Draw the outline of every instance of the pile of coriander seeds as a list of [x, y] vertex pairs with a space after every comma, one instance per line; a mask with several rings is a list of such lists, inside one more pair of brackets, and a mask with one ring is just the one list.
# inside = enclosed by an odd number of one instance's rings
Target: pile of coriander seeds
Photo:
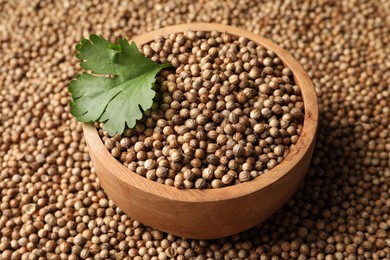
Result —
[[142, 51], [146, 56], [159, 63], [170, 62], [175, 69], [164, 70], [158, 78], [155, 86], [156, 94], [152, 108], [144, 113], [144, 117], [131, 129], [126, 129], [122, 135], [111, 137], [99, 127], [99, 133], [107, 149], [119, 160], [132, 171], [150, 180], [179, 188], [218, 188], [248, 181], [270, 170], [280, 163], [298, 139], [303, 126], [304, 107], [299, 87], [294, 84], [292, 71], [283, 65], [282, 60], [272, 51], [265, 48], [246, 38], [218, 32], [188, 31], [159, 37], [153, 41], [142, 46]]
[[[390, 51], [389, 0], [317, 0], [277, 1], [247, 0], [231, 1], [223, 0], [207, 1], [185, 0], [145, 1], [139, 0], [125, 1], [26, 0], [14, 1], [0, 0], [0, 259], [70, 259], [104, 260], [109, 259], [143, 260], [186, 259], [296, 259], [341, 260], [390, 259], [390, 205], [389, 184], [390, 174]], [[112, 42], [122, 36], [129, 39], [149, 31], [166, 26], [196, 21], [222, 23], [242, 28], [270, 39], [285, 49], [297, 59], [311, 77], [318, 95], [320, 118], [315, 150], [309, 171], [302, 186], [286, 205], [270, 218], [258, 226], [236, 235], [214, 240], [200, 240], [177, 237], [146, 226], [125, 215], [103, 191], [89, 157], [81, 126], [69, 113], [67, 85], [81, 69], [75, 56], [74, 45], [91, 33], [101, 34]]]

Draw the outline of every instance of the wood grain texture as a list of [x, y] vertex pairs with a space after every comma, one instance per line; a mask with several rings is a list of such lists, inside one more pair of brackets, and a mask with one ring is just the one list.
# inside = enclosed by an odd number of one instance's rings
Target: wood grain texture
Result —
[[224, 25], [204, 23], [194, 23], [163, 28], [132, 39], [139, 45], [152, 41], [157, 36], [190, 30], [215, 31], [226, 32], [233, 35], [244, 36], [268, 49], [273, 50], [293, 72], [296, 84], [300, 86], [304, 102], [305, 114], [304, 123], [300, 138], [295, 146], [281, 163], [267, 173], [248, 182], [218, 189], [194, 190], [181, 190], [149, 180], [132, 172], [114, 158], [104, 146], [93, 124], [83, 124], [84, 133], [91, 157], [102, 186], [108, 195], [124, 212], [142, 223], [176, 235], [188, 238], [209, 239], [222, 237], [234, 234], [247, 229], [261, 222], [270, 216], [287, 202], [298, 188], [304, 177], [309, 166], [313, 151], [316, 136], [318, 117], [318, 108], [317, 99], [314, 88], [307, 74], [294, 58], [289, 53], [272, 42], [262, 37], [241, 29]]

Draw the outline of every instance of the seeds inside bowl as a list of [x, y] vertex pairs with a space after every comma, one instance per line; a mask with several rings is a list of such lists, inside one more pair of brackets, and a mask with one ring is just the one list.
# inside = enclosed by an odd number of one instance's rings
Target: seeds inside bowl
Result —
[[111, 137], [101, 128], [102, 124], [96, 124], [100, 137], [111, 154], [131, 170], [140, 175], [154, 181], [179, 188], [218, 188], [248, 181], [270, 170], [279, 164], [298, 140], [303, 125], [304, 107], [299, 87], [294, 83], [292, 71], [283, 65], [282, 60], [273, 52], [243, 37], [237, 37], [229, 34], [216, 32], [189, 31], [160, 37], [141, 47], [144, 55], [159, 63], [170, 62], [176, 70], [163, 70], [157, 79], [155, 87], [156, 94], [152, 108], [144, 113], [143, 118], [131, 129], [126, 129], [123, 134]]

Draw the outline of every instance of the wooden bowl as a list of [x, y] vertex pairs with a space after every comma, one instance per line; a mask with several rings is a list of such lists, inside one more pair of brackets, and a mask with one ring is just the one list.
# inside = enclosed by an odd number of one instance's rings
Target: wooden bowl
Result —
[[201, 190], [193, 189], [182, 190], [146, 179], [132, 172], [113, 157], [104, 146], [93, 124], [83, 124], [84, 133], [91, 157], [102, 186], [108, 195], [125, 213], [144, 224], [185, 238], [210, 239], [228, 236], [253, 227], [269, 217], [286, 203], [296, 191], [303, 180], [310, 163], [314, 147], [316, 135], [318, 116], [317, 98], [312, 83], [305, 71], [289, 53], [267, 39], [244, 30], [224, 25], [204, 23], [196, 23], [168, 27], [144, 34], [133, 39], [138, 45], [152, 41], [156, 36], [163, 35], [191, 30], [196, 31], [214, 31], [226, 32], [232, 35], [243, 36], [275, 52], [283, 61], [285, 65], [293, 71], [295, 82], [300, 88], [304, 102], [305, 115], [303, 128], [298, 142], [281, 163], [268, 172], [248, 182], [222, 188]]

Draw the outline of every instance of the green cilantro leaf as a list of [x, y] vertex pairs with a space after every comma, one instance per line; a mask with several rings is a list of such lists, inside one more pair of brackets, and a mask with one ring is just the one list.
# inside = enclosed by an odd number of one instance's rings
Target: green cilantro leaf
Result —
[[171, 66], [170, 64], [158, 64], [142, 55], [133, 41], [130, 45], [127, 40], [122, 38], [115, 44], [109, 42], [101, 36], [92, 34], [88, 39], [83, 39], [76, 47], [77, 52], [76, 57], [81, 60], [81, 67], [85, 70], [90, 71], [78, 75], [76, 80], [71, 82], [68, 89], [72, 96], [72, 100], [70, 104], [71, 111], [70, 112], [79, 122], [104, 122], [104, 126], [103, 130], [107, 130], [110, 136], [123, 133], [126, 126], [130, 128], [134, 127], [137, 120], [142, 119], [142, 112], [148, 109], [152, 106], [155, 93], [152, 88], [155, 82], [156, 74], [162, 69]]

